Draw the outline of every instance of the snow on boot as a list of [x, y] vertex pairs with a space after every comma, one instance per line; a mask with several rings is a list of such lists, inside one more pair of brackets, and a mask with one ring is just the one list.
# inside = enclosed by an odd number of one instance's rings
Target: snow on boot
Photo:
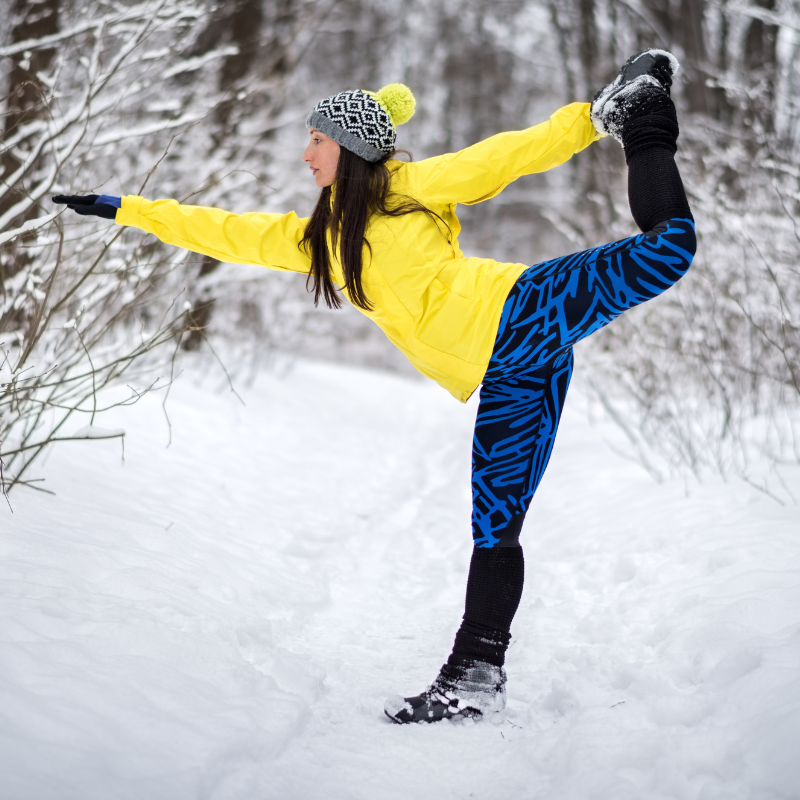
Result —
[[455, 668], [445, 663], [436, 679], [422, 694], [407, 698], [398, 696], [387, 699], [384, 709], [387, 716], [397, 723], [435, 722], [444, 719], [477, 719], [504, 710], [506, 702], [506, 676], [504, 668], [483, 662], [475, 662], [471, 667]]
[[601, 89], [595, 96], [591, 105], [590, 118], [599, 132], [608, 134], [621, 143], [623, 129], [627, 121], [635, 114], [637, 109], [653, 91], [663, 91], [669, 96], [672, 80], [679, 70], [679, 61], [667, 50], [649, 49], [634, 55], [626, 61], [615, 80]]

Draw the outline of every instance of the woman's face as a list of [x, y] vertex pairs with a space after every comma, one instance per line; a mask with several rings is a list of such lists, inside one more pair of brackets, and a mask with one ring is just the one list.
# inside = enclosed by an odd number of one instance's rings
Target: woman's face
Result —
[[303, 155], [303, 161], [309, 164], [316, 181], [317, 187], [328, 187], [334, 183], [340, 151], [339, 144], [314, 128], [310, 128], [310, 141]]

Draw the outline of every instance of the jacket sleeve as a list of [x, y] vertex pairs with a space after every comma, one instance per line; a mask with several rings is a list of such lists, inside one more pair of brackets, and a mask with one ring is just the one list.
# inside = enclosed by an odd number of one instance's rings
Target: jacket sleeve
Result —
[[217, 208], [183, 205], [174, 200], [162, 200], [150, 201], [142, 197], [129, 195], [122, 198], [121, 207], [116, 216], [116, 223], [123, 225], [137, 227], [158, 237], [161, 241], [210, 256], [223, 262], [260, 265], [273, 269], [308, 273], [311, 260], [298, 246], [302, 238], [307, 220], [298, 218], [294, 211], [288, 214], [248, 213], [238, 215]]
[[590, 120], [588, 103], [573, 103], [556, 111], [548, 121], [522, 131], [500, 133], [461, 151], [407, 164], [411, 179], [418, 193], [417, 198], [422, 202], [474, 204], [495, 196], [510, 183], [523, 175], [546, 171], [565, 162], [601, 136]]

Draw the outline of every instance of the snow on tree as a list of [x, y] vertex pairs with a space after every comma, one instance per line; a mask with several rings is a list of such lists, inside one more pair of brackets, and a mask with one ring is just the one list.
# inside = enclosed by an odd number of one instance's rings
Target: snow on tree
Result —
[[[5, 0], [10, 25], [0, 49], [7, 88], [3, 124], [0, 255], [2, 374], [0, 439], [10, 475], [16, 475], [75, 409], [90, 410], [99, 375], [107, 365], [141, 366], [142, 387], [169, 376], [162, 359], [178, 350], [202, 348], [205, 339], [256, 360], [277, 350], [408, 370], [377, 328], [355, 311], [314, 311], [301, 279], [174, 252], [136, 232], [115, 235], [107, 226], [56, 215], [46, 198], [57, 190], [145, 194], [231, 209], [310, 212], [317, 193], [300, 161], [305, 113], [319, 98], [348, 87], [373, 88], [399, 79], [415, 89], [420, 105], [398, 140], [419, 158], [457, 149], [499, 131], [534, 125], [566, 101], [589, 100], [633, 50], [655, 45], [675, 50], [684, 68], [673, 90], [682, 125], [678, 159], [698, 222], [700, 249], [693, 269], [674, 291], [624, 317], [584, 345], [581, 371], [653, 470], [732, 471], [767, 488], [755, 467], [799, 455], [793, 429], [800, 403], [800, 284], [797, 267], [800, 203], [798, 84], [800, 13], [796, 0], [758, 0], [747, 5], [701, 0], [502, 0], [411, 0], [400, 5], [384, 0], [152, 0], [111, 2]], [[615, 142], [596, 143], [560, 170], [519, 180], [492, 202], [460, 210], [464, 250], [527, 264], [635, 233], [626, 202], [624, 158]], [[82, 375], [83, 388], [58, 401], [46, 393], [66, 375]], [[121, 377], [111, 367], [102, 374], [113, 383]]]

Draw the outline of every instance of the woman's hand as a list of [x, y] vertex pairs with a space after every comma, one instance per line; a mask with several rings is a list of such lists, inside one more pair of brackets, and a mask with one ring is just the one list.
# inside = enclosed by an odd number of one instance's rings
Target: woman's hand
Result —
[[112, 196], [91, 194], [82, 196], [78, 195], [65, 196], [58, 195], [51, 198], [54, 203], [66, 205], [78, 214], [86, 216], [95, 216], [111, 220], [115, 219], [117, 209], [121, 207], [121, 198]]

